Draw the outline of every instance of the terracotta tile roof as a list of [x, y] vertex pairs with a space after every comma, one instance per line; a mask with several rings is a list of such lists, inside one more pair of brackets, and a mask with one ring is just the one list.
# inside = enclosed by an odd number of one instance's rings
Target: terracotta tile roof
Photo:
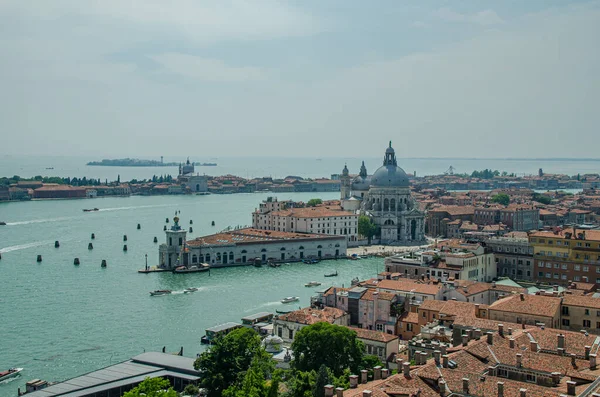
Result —
[[451, 215], [473, 215], [475, 210], [474, 206], [460, 206], [449, 205], [445, 206], [442, 206], [432, 209], [428, 212], [445, 212]]
[[358, 215], [352, 212], [348, 211], [343, 211], [341, 207], [327, 206], [315, 206], [317, 207], [294, 208], [289, 209], [280, 211], [275, 211], [271, 213], [274, 216], [286, 217], [307, 218], [332, 217], [340, 217], [344, 216], [349, 217], [358, 217]]
[[595, 309], [600, 309], [600, 298], [595, 298], [591, 296], [579, 295], [572, 295], [566, 294], [563, 298], [563, 305], [570, 306], [575, 306]]
[[363, 339], [380, 342], [387, 343], [398, 339], [398, 336], [389, 334], [383, 332], [353, 327], [347, 327], [356, 332], [358, 338]]
[[424, 310], [430, 310], [438, 312], [447, 316], [476, 317], [476, 307], [474, 303], [467, 302], [453, 301], [442, 301], [426, 300], [419, 306], [419, 311]]
[[[556, 233], [549, 231], [540, 231], [534, 232], [529, 235], [530, 237], [555, 238], [561, 238], [565, 239], [565, 233], [572, 233], [574, 229], [570, 228], [560, 230]], [[575, 235], [572, 235], [571, 239], [576, 240], [577, 234], [585, 232], [585, 240], [596, 241], [600, 241], [600, 230], [587, 230], [577, 229]]]
[[298, 233], [262, 230], [250, 228], [246, 228], [196, 238], [193, 240], [187, 241], [187, 245], [191, 247], [200, 247], [208, 245], [236, 245], [275, 242], [283, 242], [291, 240], [302, 240], [317, 239], [321, 240], [346, 238], [343, 236], [319, 235], [318, 234]]
[[292, 322], [300, 324], [310, 325], [319, 322], [325, 322], [334, 323], [335, 320], [346, 315], [344, 311], [340, 309], [329, 307], [325, 307], [322, 309], [317, 309], [307, 308], [280, 315], [277, 318], [278, 320]]
[[404, 313], [399, 319], [398, 321], [406, 323], [418, 324], [419, 320], [418, 313], [416, 312], [407, 312], [409, 313]]
[[410, 280], [380, 280], [377, 284], [373, 284], [379, 289], [383, 289], [392, 291], [407, 292], [412, 291], [419, 294], [430, 295], [435, 295], [439, 292], [442, 287], [441, 283], [435, 283], [431, 282], [427, 283]]
[[553, 318], [557, 314], [560, 307], [561, 299], [556, 297], [522, 294], [523, 299], [522, 301], [520, 294], [502, 298], [492, 304], [489, 309], [491, 311], [495, 310], [495, 311], [519, 313], [531, 315], [536, 315]]
[[373, 301], [375, 297], [375, 293], [377, 292], [378, 300], [383, 300], [392, 301], [396, 296], [395, 294], [391, 293], [383, 292], [379, 292], [372, 289], [369, 289], [362, 295], [360, 299], [362, 300], [366, 300]]
[[505, 295], [515, 293], [517, 294], [522, 292], [525, 293], [527, 292], [526, 288], [516, 287], [489, 283], [473, 281], [463, 280], [457, 280], [458, 288], [455, 289], [460, 294], [468, 297], [474, 295], [488, 291], [496, 291]]

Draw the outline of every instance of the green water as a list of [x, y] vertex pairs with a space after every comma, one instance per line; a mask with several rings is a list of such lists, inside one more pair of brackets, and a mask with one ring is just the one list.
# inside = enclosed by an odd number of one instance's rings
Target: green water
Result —
[[[182, 224], [187, 226], [192, 218], [194, 233], [188, 238], [218, 231], [225, 227], [252, 223], [250, 213], [268, 194], [109, 198], [90, 200], [44, 201], [0, 204], [0, 220], [8, 223], [0, 228], [0, 370], [16, 366], [25, 368], [20, 377], [0, 384], [0, 396], [15, 396], [18, 387], [24, 388], [25, 381], [35, 378], [59, 381], [121, 361], [144, 351], [159, 351], [164, 346], [173, 353], [183, 346], [185, 356], [194, 357], [202, 348], [199, 342], [207, 327], [230, 321], [239, 321], [242, 316], [261, 311], [287, 310], [308, 305], [315, 288], [304, 288], [304, 283], [315, 279], [327, 286], [333, 283], [348, 285], [353, 277], [370, 277], [382, 270], [382, 259], [324, 261], [317, 265], [285, 264], [279, 268], [242, 267], [211, 270], [211, 274], [137, 274], [137, 269], [143, 268], [145, 253], [151, 266], [156, 265], [158, 245], [153, 243], [154, 235], [163, 243], [165, 218], [172, 218], [176, 209], [181, 211]], [[190, 294], [176, 293], [166, 296], [150, 297], [149, 290], [168, 289], [181, 292], [186, 287], [196, 287], [200, 290]], [[309, 200], [315, 193], [278, 194], [279, 199]], [[301, 302], [285, 305], [279, 302], [283, 297], [298, 295]], [[338, 278], [323, 278], [324, 274], [335, 270], [340, 274]], [[320, 193], [323, 199], [337, 198], [340, 193]], [[99, 212], [83, 213], [82, 208], [100, 207]], [[124, 234], [128, 236], [128, 252], [122, 251]], [[80, 257], [81, 266], [73, 266], [74, 257]], [[100, 268], [101, 259], [107, 259], [108, 268]], [[35, 262], [38, 254], [44, 256], [41, 263]], [[60, 240], [60, 248], [54, 248], [54, 240]], [[88, 250], [88, 242], [93, 242], [94, 250]], [[96, 239], [90, 240], [91, 233], [95, 233]], [[214, 219], [216, 227], [209, 225]]]

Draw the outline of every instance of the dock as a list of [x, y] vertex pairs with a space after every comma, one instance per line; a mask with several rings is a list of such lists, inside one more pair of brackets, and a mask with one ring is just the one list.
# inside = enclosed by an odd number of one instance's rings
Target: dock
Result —
[[144, 274], [153, 273], [165, 272], [169, 272], [171, 270], [155, 267], [148, 267], [150, 268], [146, 268], [138, 270], [138, 273]]

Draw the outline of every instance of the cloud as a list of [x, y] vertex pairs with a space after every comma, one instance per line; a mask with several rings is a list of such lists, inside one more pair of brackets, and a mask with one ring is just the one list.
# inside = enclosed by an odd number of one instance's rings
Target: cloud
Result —
[[150, 58], [172, 72], [187, 77], [201, 81], [212, 82], [230, 82], [253, 81], [265, 79], [265, 74], [261, 68], [251, 67], [232, 67], [217, 59], [208, 59], [181, 53], [166, 53], [150, 56]]
[[502, 18], [493, 10], [484, 10], [469, 14], [470, 13], [460, 13], [445, 7], [436, 10], [433, 14], [434, 16], [440, 19], [451, 22], [470, 23], [484, 26], [488, 26], [500, 24], [504, 22]]

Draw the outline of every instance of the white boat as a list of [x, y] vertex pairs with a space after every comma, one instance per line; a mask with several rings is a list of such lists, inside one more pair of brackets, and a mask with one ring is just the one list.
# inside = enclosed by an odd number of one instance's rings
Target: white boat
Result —
[[170, 294], [173, 292], [170, 290], [154, 290], [156, 291], [151, 291], [150, 294], [152, 296], [157, 296]]
[[187, 288], [182, 292], [186, 293], [190, 293], [193, 292], [198, 291], [198, 288], [192, 287], [188, 288]]
[[5, 371], [0, 371], [0, 382], [8, 379], [18, 375], [23, 369], [24, 368], [10, 368], [9, 370]]
[[281, 303], [289, 303], [294, 302], [299, 300], [299, 298], [294, 296], [295, 297], [287, 297], [281, 300]]
[[311, 281], [311, 282], [305, 284], [305, 287], [312, 287], [319, 286], [323, 283], [315, 281]]

